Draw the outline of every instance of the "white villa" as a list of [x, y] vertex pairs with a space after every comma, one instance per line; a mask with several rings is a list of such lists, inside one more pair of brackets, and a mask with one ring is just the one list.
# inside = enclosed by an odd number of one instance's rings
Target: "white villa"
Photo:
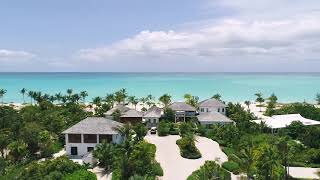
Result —
[[149, 127], [155, 127], [157, 126], [162, 115], [163, 114], [162, 109], [154, 105], [155, 106], [153, 106], [146, 111], [143, 117], [143, 122], [145, 122], [147, 126], [147, 127], [151, 128]]
[[227, 105], [220, 101], [213, 98], [212, 98], [200, 102], [199, 104], [198, 102], [199, 112], [200, 114], [210, 112], [218, 112], [224, 115], [226, 115], [226, 111]]
[[77, 156], [82, 157], [87, 154], [94, 150], [95, 146], [101, 142], [106, 141], [116, 143], [120, 143], [122, 139], [121, 135], [119, 135], [115, 128], [121, 126], [122, 124], [118, 122], [101, 117], [88, 117], [66, 130], [62, 132], [65, 136], [66, 150], [66, 154], [70, 156]]
[[265, 125], [269, 127], [270, 127], [272, 131], [272, 133], [277, 132], [278, 129], [285, 128], [295, 121], [301, 122], [303, 125], [307, 126], [316, 125], [320, 125], [320, 122], [302, 117], [300, 114], [288, 114], [286, 115], [275, 115], [271, 117], [265, 119], [259, 120], [254, 120], [252, 121], [258, 124], [263, 123], [267, 124]]
[[199, 110], [199, 114], [197, 117], [201, 125], [209, 126], [215, 124], [223, 125], [226, 124], [234, 124], [234, 121], [230, 120], [227, 116], [226, 118], [226, 111], [227, 105], [226, 105], [222, 102], [218, 100], [212, 98], [203, 101], [198, 104]]

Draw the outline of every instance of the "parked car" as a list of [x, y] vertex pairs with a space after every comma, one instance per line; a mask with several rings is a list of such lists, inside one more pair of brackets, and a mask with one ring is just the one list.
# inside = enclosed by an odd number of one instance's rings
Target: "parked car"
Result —
[[151, 127], [150, 132], [150, 134], [156, 134], [157, 128], [155, 127]]

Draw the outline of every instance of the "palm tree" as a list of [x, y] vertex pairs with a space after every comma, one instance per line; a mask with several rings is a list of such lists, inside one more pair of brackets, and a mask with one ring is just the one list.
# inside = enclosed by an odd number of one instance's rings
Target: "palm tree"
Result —
[[55, 103], [54, 102], [56, 99], [56, 97], [51, 95], [49, 98], [49, 100], [51, 103]]
[[93, 98], [93, 104], [94, 104], [99, 107], [101, 106], [101, 101], [102, 101], [101, 97], [97, 96], [98, 97]]
[[83, 101], [83, 103], [85, 103], [85, 99], [88, 95], [87, 91], [82, 91], [81, 90], [80, 95]]
[[256, 152], [257, 154], [257, 167], [260, 171], [259, 173], [261, 177], [262, 177], [266, 180], [269, 180], [274, 179], [275, 173], [277, 170], [277, 168], [281, 167], [282, 169], [282, 166], [279, 161], [279, 157], [276, 150], [273, 145], [266, 145], [268, 144], [264, 145]]
[[33, 91], [28, 91], [28, 96], [30, 97], [30, 101], [31, 105], [33, 104], [32, 101], [34, 93]]
[[145, 107], [145, 105], [148, 100], [148, 98], [147, 97], [143, 97], [141, 98], [140, 99], [141, 103], [142, 101], [143, 107], [144, 109]]
[[316, 100], [318, 105], [320, 105], [320, 93], [317, 93], [316, 96]]
[[22, 93], [23, 98], [23, 102], [25, 105], [25, 95], [27, 90], [24, 88], [23, 87], [20, 91], [21, 95]]
[[115, 98], [114, 94], [107, 94], [105, 98], [105, 102], [110, 106], [113, 108], [114, 104]]
[[128, 99], [129, 103], [130, 103], [135, 106], [135, 110], [136, 108], [136, 107], [139, 102], [138, 98], [137, 98], [134, 96], [129, 96]]
[[221, 101], [221, 97], [223, 97], [218, 93], [214, 95], [213, 94], [212, 98], [217, 100], [220, 101]]
[[127, 98], [127, 94], [126, 89], [123, 88], [121, 89], [120, 90], [115, 92], [115, 99], [118, 103], [119, 105], [122, 101], [123, 104], [125, 104], [125, 99]]
[[192, 97], [192, 95], [187, 93], [187, 94], [184, 95], [185, 102], [188, 103], [189, 103], [189, 102]]
[[249, 101], [245, 101], [244, 104], [247, 105], [248, 111], [250, 109], [250, 105], [252, 103]]
[[71, 97], [71, 101], [74, 102], [78, 103], [81, 98], [79, 94], [75, 93], [77, 94], [73, 94]]
[[260, 113], [262, 111], [261, 108], [263, 102], [265, 101], [263, 97], [262, 98], [262, 93], [258, 92], [260, 93], [256, 93], [255, 96], [257, 96], [256, 101], [257, 102], [258, 102], [260, 106], [259, 105], [260, 109]]
[[71, 97], [72, 93], [73, 93], [73, 89], [67, 89], [68, 98], [70, 101]]
[[61, 98], [62, 100], [62, 96], [61, 92], [55, 94], [56, 99], [60, 105]]
[[7, 90], [3, 89], [0, 89], [0, 96], [2, 100], [2, 107], [4, 103], [3, 100], [5, 93], [6, 95]]
[[163, 104], [165, 108], [171, 103], [171, 96], [169, 94], [166, 94], [162, 95], [159, 99], [159, 101]]

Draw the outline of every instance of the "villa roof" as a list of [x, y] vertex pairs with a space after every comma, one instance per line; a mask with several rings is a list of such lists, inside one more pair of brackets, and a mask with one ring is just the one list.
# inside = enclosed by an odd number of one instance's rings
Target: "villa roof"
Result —
[[66, 130], [61, 133], [66, 134], [118, 134], [118, 132], [114, 129], [117, 127], [122, 125], [123, 124], [112, 120], [111, 120], [101, 117], [87, 117], [87, 118], [83, 120]]
[[115, 106], [111, 109], [105, 113], [104, 114], [104, 115], [108, 115], [109, 116], [113, 114], [114, 112], [118, 110], [122, 113], [126, 112], [127, 111], [131, 109], [123, 105], [117, 105]]
[[154, 105], [155, 106], [153, 106], [146, 111], [144, 117], [151, 117], [160, 118], [161, 116], [162, 109]]
[[143, 117], [143, 113], [139, 111], [132, 109], [129, 110], [123, 113], [124, 114], [120, 116], [122, 117]]
[[195, 107], [191, 106], [192, 105], [187, 104], [184, 102], [176, 102], [172, 103], [170, 106], [169, 104], [169, 108], [170, 108], [174, 111], [196, 111]]
[[307, 126], [310, 125], [320, 125], [320, 122], [302, 117], [300, 114], [289, 114], [285, 115], [275, 115], [271, 117], [265, 119], [259, 120], [253, 120], [253, 122], [255, 122], [259, 124], [262, 122], [266, 124], [269, 127], [273, 129], [284, 128], [287, 126], [289, 126], [292, 122], [297, 121], [301, 122], [302, 124]]
[[220, 123], [218, 122], [225, 123], [230, 123], [235, 122], [231, 120], [227, 117], [218, 112], [212, 111], [213, 112], [201, 113], [201, 114], [197, 116], [198, 120], [201, 124], [205, 124]]
[[227, 105], [220, 101], [213, 98], [209, 99], [207, 99], [203, 101], [202, 101], [198, 104], [200, 108], [201, 106], [208, 107], [227, 107]]

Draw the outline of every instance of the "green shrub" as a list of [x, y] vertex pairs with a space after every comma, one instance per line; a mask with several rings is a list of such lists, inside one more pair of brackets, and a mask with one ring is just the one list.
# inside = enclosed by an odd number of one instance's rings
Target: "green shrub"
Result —
[[241, 163], [241, 159], [236, 155], [234, 154], [230, 154], [228, 157], [229, 161], [232, 161], [237, 163]]
[[66, 176], [65, 176], [64, 180], [80, 180], [78, 179], [85, 180], [95, 180], [97, 179], [95, 174], [86, 170], [82, 169], [80, 170], [79, 170], [73, 173]]
[[[235, 154], [235, 150], [233, 148], [227, 147], [223, 147], [222, 150], [228, 157], [232, 154]], [[219, 144], [221, 145], [220, 142]]]
[[154, 162], [153, 169], [153, 173], [157, 176], [163, 176], [163, 170], [160, 165], [160, 163], [156, 162], [155, 164]]
[[172, 129], [174, 130], [170, 130], [170, 133], [169, 131], [170, 135], [179, 135], [179, 129]]
[[191, 146], [187, 145], [189, 144], [187, 143], [185, 138], [182, 138], [178, 140], [177, 139], [176, 143], [179, 147], [180, 149], [180, 153], [182, 157], [189, 159], [198, 159], [202, 157], [201, 153], [200, 152], [196, 147], [194, 144], [194, 142]]
[[169, 123], [164, 122], [166, 121], [161, 121], [158, 126], [158, 135], [161, 136], [166, 136], [168, 135], [170, 130]]
[[231, 174], [227, 171], [225, 169], [221, 168], [219, 164], [218, 164], [213, 161], [206, 161], [205, 164], [200, 167], [201, 168], [197, 170], [192, 173], [187, 179], [187, 180], [191, 180], [208, 179], [216, 179], [227, 180], [231, 180]]
[[235, 174], [239, 174], [240, 168], [239, 164], [235, 162], [231, 161], [226, 161], [228, 162], [224, 162], [222, 165], [222, 167], [229, 171], [233, 172]]

